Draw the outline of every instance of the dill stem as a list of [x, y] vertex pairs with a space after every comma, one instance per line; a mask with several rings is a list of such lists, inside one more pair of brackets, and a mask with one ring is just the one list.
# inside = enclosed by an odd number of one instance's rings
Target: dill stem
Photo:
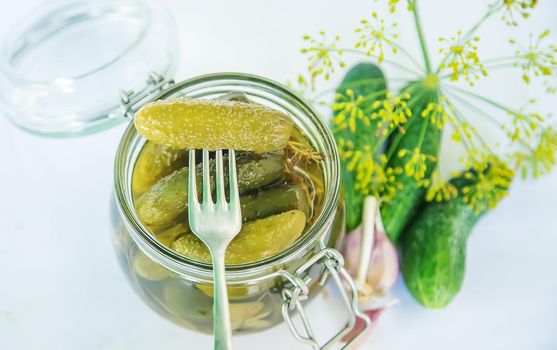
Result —
[[432, 73], [432, 68], [427, 47], [420, 19], [418, 12], [417, 6], [418, 0], [415, 0], [412, 5], [412, 9], [414, 20], [420, 44], [426, 70], [427, 75]]
[[447, 88], [455, 90], [479, 100], [484, 102], [485, 103], [493, 106], [501, 110], [515, 114], [517, 113], [516, 111], [510, 108], [505, 106], [502, 104], [484, 96], [455, 86], [449, 85], [445, 85]]

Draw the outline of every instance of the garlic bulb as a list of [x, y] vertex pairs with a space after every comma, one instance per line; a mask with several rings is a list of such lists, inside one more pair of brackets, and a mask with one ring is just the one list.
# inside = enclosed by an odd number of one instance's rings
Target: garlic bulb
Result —
[[345, 258], [345, 267], [355, 279], [361, 298], [365, 298], [376, 295], [384, 295], [387, 290], [395, 283], [399, 273], [399, 260], [397, 251], [386, 235], [381, 219], [378, 202], [374, 197], [367, 197], [364, 202], [363, 219], [362, 225], [348, 234], [345, 240], [343, 248], [343, 254]]

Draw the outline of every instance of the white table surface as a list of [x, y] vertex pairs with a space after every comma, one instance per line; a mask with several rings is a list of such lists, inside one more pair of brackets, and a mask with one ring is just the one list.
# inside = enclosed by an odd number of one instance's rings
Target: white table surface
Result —
[[[19, 130], [0, 117], [0, 233], [0, 349], [209, 349], [212, 338], [182, 329], [158, 317], [132, 292], [117, 264], [109, 239], [109, 201], [112, 189], [112, 164], [114, 154], [123, 126], [95, 135], [61, 140], [35, 137]], [[437, 311], [426, 310], [413, 301], [400, 281], [393, 292], [402, 302], [384, 315], [366, 344], [365, 349], [557, 349], [557, 343], [557, 192], [557, 176], [555, 172], [539, 181], [516, 181], [510, 196], [478, 225], [469, 242], [466, 279], [461, 293], [448, 308]], [[262, 75], [284, 82], [304, 66], [304, 60], [297, 52], [301, 45], [300, 35], [323, 29], [348, 36], [359, 18], [369, 13], [376, 3], [367, 1], [304, 0], [262, 1], [255, 0], [218, 1], [160, 0], [172, 10], [178, 20], [182, 60], [178, 79], [216, 71], [243, 71]], [[459, 28], [465, 28], [485, 8], [482, 1], [444, 1], [424, 0], [422, 10], [428, 38], [450, 34]], [[235, 339], [236, 349], [305, 349], [291, 338], [286, 327], [282, 325], [261, 334]], [[38, 0], [3, 1], [0, 16], [0, 39], [21, 15], [38, 4]], [[508, 83], [480, 86], [480, 91], [496, 95], [508, 101], [525, 100], [536, 92], [517, 87], [518, 79], [502, 77]], [[557, 10], [557, 2], [543, 1], [526, 28], [539, 31], [547, 26], [557, 32], [554, 16]], [[487, 27], [486, 52], [496, 53], [512, 31], [496, 23]], [[338, 312], [321, 298], [310, 306], [310, 313], [325, 327], [326, 320]], [[415, 42], [404, 13], [400, 14], [402, 41]], [[540, 101], [543, 110], [557, 112], [555, 101], [548, 98]], [[433, 48], [437, 43], [430, 39]]]

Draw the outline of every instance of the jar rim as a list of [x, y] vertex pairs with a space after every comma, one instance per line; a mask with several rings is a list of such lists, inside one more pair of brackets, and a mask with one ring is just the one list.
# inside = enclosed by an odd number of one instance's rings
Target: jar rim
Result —
[[[286, 86], [263, 77], [242, 73], [229, 72], [204, 75], [185, 80], [169, 87], [146, 102], [167, 98], [188, 88], [206, 84], [226, 83], [232, 86], [240, 86], [248, 84], [256, 90], [260, 89], [275, 94], [282, 100], [301, 111], [305, 117], [309, 118], [311, 124], [317, 129], [327, 156], [323, 161], [327, 165], [325, 179], [326, 186], [323, 209], [315, 221], [304, 234], [291, 246], [284, 251], [274, 256], [255, 262], [245, 264], [227, 265], [227, 277], [240, 279], [269, 269], [279, 263], [285, 263], [314, 246], [320, 238], [320, 234], [333, 220], [340, 196], [340, 161], [333, 135], [328, 127], [313, 107], [307, 102]], [[152, 259], [177, 272], [184, 273], [192, 272], [207, 276], [212, 274], [211, 265], [193, 260], [176, 253], [159, 242], [143, 225], [135, 214], [135, 210], [131, 196], [131, 187], [126, 168], [135, 162], [130, 150], [144, 139], [138, 134], [132, 121], [125, 131], [117, 150], [114, 167], [114, 187], [117, 204], [124, 222], [138, 246]]]

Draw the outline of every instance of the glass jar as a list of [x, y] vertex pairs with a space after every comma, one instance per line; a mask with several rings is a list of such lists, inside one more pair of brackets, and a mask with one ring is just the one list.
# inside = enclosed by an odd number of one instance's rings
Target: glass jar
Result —
[[[266, 329], [286, 319], [298, 338], [312, 339], [311, 331], [297, 332], [290, 317], [290, 311], [296, 309], [304, 316], [301, 300], [310, 299], [318, 293], [328, 276], [332, 275], [341, 288], [341, 278], [348, 276], [342, 268], [342, 257], [337, 251], [344, 235], [345, 220], [343, 203], [340, 196], [339, 158], [333, 137], [326, 125], [309, 105], [288, 89], [264, 78], [243, 74], [224, 73], [197, 77], [165, 88], [156, 97], [124, 95], [124, 115], [132, 116], [134, 111], [148, 101], [178, 97], [201, 98], [216, 98], [225, 94], [235, 92], [244, 93], [252, 101], [280, 110], [289, 115], [310, 141], [315, 149], [325, 155], [321, 165], [324, 173], [324, 207], [315, 222], [295, 244], [277, 256], [253, 263], [227, 266], [226, 276], [230, 302], [232, 327], [235, 334], [249, 333]], [[115, 200], [113, 220], [113, 242], [121, 265], [134, 289], [145, 302], [158, 313], [176, 323], [199, 332], [212, 333], [213, 319], [212, 312], [213, 294], [211, 265], [191, 260], [172, 251], [156, 240], [141, 223], [135, 213], [132, 196], [131, 179], [135, 161], [145, 141], [136, 131], [131, 122], [124, 134], [116, 154], [114, 174], [115, 186]], [[352, 296], [343, 296], [353, 315], [347, 324], [347, 329], [354, 325], [356, 316], [361, 316], [357, 310], [355, 288]], [[160, 80], [159, 85], [164, 84], [164, 80]]]
[[[325, 190], [323, 210], [312, 225], [294, 245], [277, 256], [251, 264], [228, 266], [227, 277], [233, 326], [236, 334], [260, 331], [285, 320], [296, 338], [316, 348], [322, 348], [315, 339], [310, 322], [304, 311], [304, 300], [311, 300], [329, 279], [335, 283], [350, 314], [345, 327], [323, 346], [328, 347], [349, 332], [360, 317], [369, 326], [370, 318], [358, 311], [356, 287], [343, 268], [342, 256], [336, 251], [344, 234], [344, 211], [339, 188], [339, 159], [331, 133], [312, 108], [287, 88], [262, 78], [243, 74], [219, 74], [199, 77], [176, 84], [167, 78], [174, 74], [178, 61], [175, 23], [167, 10], [155, 2], [143, 0], [63, 0], [47, 3], [19, 21], [0, 49], [0, 110], [17, 126], [35, 134], [56, 137], [77, 136], [99, 131], [126, 119], [132, 120], [137, 109], [147, 102], [172, 97], [213, 98], [231, 92], [242, 92], [254, 101], [282, 111], [290, 116], [316, 149], [326, 156], [322, 162]], [[135, 214], [131, 190], [131, 180], [134, 163], [145, 141], [130, 123], [123, 136], [116, 155], [114, 174], [115, 188], [112, 204], [113, 241], [121, 265], [134, 289], [158, 313], [178, 324], [205, 333], [212, 333], [212, 273], [210, 265], [190, 260], [168, 249], [156, 240], [142, 225]], [[293, 315], [299, 315], [302, 321], [296, 326], [292, 320]]]

